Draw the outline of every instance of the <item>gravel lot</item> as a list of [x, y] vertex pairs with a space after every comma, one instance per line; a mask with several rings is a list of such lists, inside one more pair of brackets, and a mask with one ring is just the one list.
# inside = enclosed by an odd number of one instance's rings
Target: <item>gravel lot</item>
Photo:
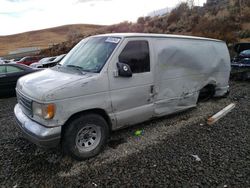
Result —
[[[32, 187], [36, 186], [45, 187], [60, 187], [64, 186], [77, 187], [81, 186], [84, 187], [140, 187], [144, 186], [155, 187], [250, 187], [250, 82], [237, 82], [233, 81], [231, 84], [231, 92], [228, 98], [214, 99], [205, 102], [199, 103], [197, 107], [182, 113], [162, 118], [119, 131], [114, 132], [109, 143], [104, 152], [96, 157], [86, 161], [78, 162], [66, 156], [62, 156], [60, 149], [50, 150], [41, 149], [21, 138], [15, 127], [13, 115], [13, 108], [16, 102], [16, 98], [0, 99], [0, 187]], [[215, 124], [211, 126], [205, 124], [207, 118], [223, 108], [232, 102], [236, 102], [236, 108], [232, 112]], [[142, 136], [134, 136], [135, 130], [143, 130]], [[198, 155], [197, 159], [191, 155]]]

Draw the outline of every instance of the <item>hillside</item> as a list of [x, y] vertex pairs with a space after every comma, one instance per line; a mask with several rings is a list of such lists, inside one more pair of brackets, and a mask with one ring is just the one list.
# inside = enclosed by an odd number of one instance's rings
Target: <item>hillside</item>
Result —
[[90, 35], [103, 33], [126, 32], [160, 33], [171, 34], [180, 34], [216, 38], [225, 41], [228, 45], [238, 42], [246, 41], [250, 42], [250, 0], [207, 0], [207, 3], [202, 7], [196, 7], [188, 3], [181, 3], [169, 13], [162, 16], [148, 17], [142, 17], [138, 18], [137, 23], [127, 22], [123, 22], [118, 24], [105, 27], [99, 29], [94, 32], [90, 32], [80, 36], [75, 37], [68, 41], [57, 45], [50, 49], [41, 52], [46, 55], [55, 55], [68, 52], [79, 40]]
[[104, 26], [94, 25], [79, 24], [75, 24], [73, 25], [67, 25], [46, 29], [33, 31], [17, 34], [5, 36], [0, 36], [0, 56], [2, 55], [6, 55], [10, 51], [16, 50], [17, 48], [32, 47], [48, 48], [51, 45], [61, 43], [65, 41], [71, 40], [73, 38], [79, 35], [83, 35], [87, 32], [93, 32], [97, 29], [99, 29]]
[[[71, 25], [36, 31], [29, 32], [10, 36], [0, 37], [0, 55], [5, 54], [10, 50], [14, 50], [21, 47], [41, 47], [45, 49], [40, 54], [50, 56], [66, 53], [80, 40], [88, 36], [96, 34], [120, 32], [134, 32], [153, 33], [180, 34], [207, 37], [220, 39], [226, 42], [230, 45], [236, 42], [250, 42], [250, 0], [207, 0], [207, 3], [202, 7], [193, 6], [189, 1], [180, 4], [169, 13], [159, 16], [150, 17], [150, 16], [138, 18], [137, 23], [127, 22], [123, 22], [118, 24], [107, 26], [85, 25]], [[48, 48], [48, 46], [53, 44], [54, 47]]]

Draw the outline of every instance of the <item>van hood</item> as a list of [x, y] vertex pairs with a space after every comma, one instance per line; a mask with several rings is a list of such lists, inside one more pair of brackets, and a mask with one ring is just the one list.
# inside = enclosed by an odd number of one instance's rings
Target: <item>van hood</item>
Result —
[[[76, 74], [74, 73], [61, 72], [51, 69], [48, 69], [41, 71], [24, 76], [19, 79], [17, 83], [17, 91], [31, 98], [32, 99], [39, 101], [43, 101], [61, 99], [64, 97], [62, 96], [52, 96], [53, 91], [58, 90], [74, 82], [75, 83], [79, 81], [84, 79], [88, 80], [89, 78], [93, 78], [93, 73]], [[72, 97], [70, 96], [64, 96], [67, 97]]]

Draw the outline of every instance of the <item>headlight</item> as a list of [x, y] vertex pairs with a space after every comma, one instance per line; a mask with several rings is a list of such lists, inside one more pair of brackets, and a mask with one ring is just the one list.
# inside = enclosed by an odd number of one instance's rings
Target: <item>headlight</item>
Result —
[[46, 119], [52, 119], [54, 117], [55, 113], [55, 105], [53, 104], [42, 104], [35, 102], [33, 102], [32, 105], [33, 114], [43, 118]]

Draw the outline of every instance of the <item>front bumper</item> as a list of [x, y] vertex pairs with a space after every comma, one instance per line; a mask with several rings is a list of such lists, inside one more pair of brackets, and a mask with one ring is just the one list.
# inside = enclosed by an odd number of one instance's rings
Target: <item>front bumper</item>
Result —
[[16, 104], [15, 108], [14, 109], [15, 118], [17, 123], [17, 127], [20, 129], [23, 134], [24, 137], [33, 143], [39, 146], [48, 148], [55, 147], [60, 143], [61, 133], [61, 126], [50, 128], [45, 127], [42, 125], [34, 121], [29, 118], [23, 113], [21, 108], [19, 104]]

